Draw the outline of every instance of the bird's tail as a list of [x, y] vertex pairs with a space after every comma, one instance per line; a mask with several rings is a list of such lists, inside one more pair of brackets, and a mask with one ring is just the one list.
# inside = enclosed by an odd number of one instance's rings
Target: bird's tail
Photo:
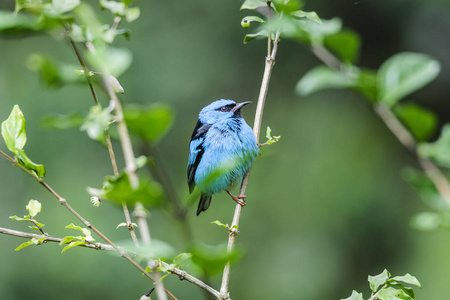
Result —
[[206, 211], [209, 207], [211, 202], [212, 195], [202, 193], [200, 199], [200, 200], [197, 211], [196, 215], [198, 216], [202, 211]]

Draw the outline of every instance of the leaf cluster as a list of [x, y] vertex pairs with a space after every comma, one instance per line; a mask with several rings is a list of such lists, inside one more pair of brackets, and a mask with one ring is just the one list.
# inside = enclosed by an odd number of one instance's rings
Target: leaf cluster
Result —
[[[408, 101], [411, 95], [428, 84], [438, 76], [441, 68], [438, 61], [425, 54], [408, 52], [398, 53], [389, 58], [376, 70], [363, 69], [357, 66], [361, 42], [359, 34], [344, 28], [341, 20], [337, 18], [327, 20], [319, 18], [314, 12], [307, 13], [300, 10], [302, 2], [294, 1], [283, 2], [245, 1], [242, 8], [257, 11], [265, 16], [266, 20], [256, 17], [247, 17], [243, 19], [242, 26], [247, 29], [252, 21], [261, 24], [258, 28], [259, 32], [246, 36], [245, 41], [279, 32], [282, 38], [288, 38], [309, 46], [314, 54], [325, 63], [310, 70], [298, 81], [295, 89], [299, 96], [305, 96], [327, 89], [351, 89], [357, 92], [377, 111], [381, 107], [387, 107], [404, 126], [412, 137], [415, 149], [411, 150], [421, 159], [429, 159], [444, 168], [450, 168], [450, 124], [445, 124], [438, 139], [433, 142], [428, 141], [435, 135], [438, 125], [438, 119], [435, 113], [416, 103]], [[413, 185], [425, 203], [429, 204], [437, 212], [426, 212], [416, 215], [411, 222], [414, 227], [423, 230], [429, 230], [439, 228], [450, 228], [450, 211], [442, 196], [428, 177], [422, 172], [409, 170], [404, 172], [405, 179]]]
[[[46, 225], [39, 222], [34, 217], [41, 211], [42, 207], [41, 203], [36, 200], [30, 200], [26, 208], [29, 214], [22, 218], [17, 216], [10, 216], [10, 218], [16, 221], [23, 222], [23, 221], [32, 223], [32, 226], [29, 226], [30, 229], [43, 232], [42, 228]], [[35, 245], [39, 245], [45, 242], [46, 236], [47, 235], [43, 234], [41, 238], [37, 239], [33, 238], [28, 241], [23, 243], [16, 248], [15, 251], [18, 251], [28, 246]]]
[[[415, 300], [415, 294], [413, 288], [406, 286], [407, 285], [411, 285], [421, 287], [421, 285], [417, 278], [409, 274], [402, 276], [396, 276], [392, 277], [390, 273], [385, 269], [383, 272], [375, 276], [368, 276], [368, 279], [372, 293], [369, 300], [377, 300], [375, 299], [384, 300]], [[350, 297], [341, 300], [364, 300], [363, 294], [353, 291]]]

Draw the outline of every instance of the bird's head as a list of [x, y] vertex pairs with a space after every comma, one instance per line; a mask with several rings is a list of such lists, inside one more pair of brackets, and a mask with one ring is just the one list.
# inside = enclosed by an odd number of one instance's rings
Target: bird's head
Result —
[[226, 119], [231, 118], [240, 118], [241, 116], [240, 109], [247, 104], [251, 103], [251, 101], [246, 102], [238, 103], [232, 100], [226, 100], [222, 99], [214, 102], [203, 108], [199, 114], [199, 120], [204, 124], [213, 124]]

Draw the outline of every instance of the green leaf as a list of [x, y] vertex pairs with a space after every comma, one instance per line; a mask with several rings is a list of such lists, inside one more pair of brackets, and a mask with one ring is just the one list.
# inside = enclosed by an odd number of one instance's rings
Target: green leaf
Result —
[[140, 178], [139, 182], [139, 186], [137, 189], [133, 189], [130, 182], [129, 177], [124, 171], [118, 177], [110, 176], [105, 177], [105, 181], [102, 190], [89, 189], [90, 196], [96, 196], [105, 199], [113, 201], [119, 204], [126, 203], [132, 205], [137, 202], [141, 202], [145, 205], [154, 206], [160, 204], [162, 199], [162, 188], [158, 183], [152, 180], [144, 178]]
[[134, 8], [129, 8], [126, 13], [126, 20], [129, 24], [130, 23], [134, 21], [139, 18], [140, 14], [140, 8], [138, 7], [132, 7]]
[[36, 200], [30, 200], [28, 206], [27, 204], [26, 208], [31, 216], [31, 217], [35, 217], [41, 210], [42, 206], [41, 203]]
[[172, 126], [174, 119], [174, 114], [172, 110], [169, 106], [162, 104], [156, 104], [151, 106], [146, 107], [131, 105], [125, 107], [124, 112], [125, 120], [129, 129], [139, 135], [143, 139], [155, 144], [159, 142], [164, 135], [169, 131]]
[[313, 22], [307, 22], [303, 23], [299, 30], [298, 36], [302, 39], [307, 41], [313, 44], [321, 45], [326, 37], [338, 34], [342, 28], [342, 21], [338, 18], [334, 18], [329, 20], [321, 19], [321, 23]]
[[18, 251], [28, 246], [34, 245], [38, 245], [39, 244], [39, 240], [35, 238], [32, 238], [32, 239], [28, 241], [23, 243], [16, 248], [15, 251]]
[[61, 253], [63, 253], [69, 249], [77, 246], [84, 245], [88, 242], [85, 241], [74, 241], [76, 242], [72, 242], [68, 244], [68, 245], [64, 247]]
[[34, 33], [38, 33], [46, 28], [38, 21], [37, 17], [33, 15], [23, 14], [15, 14], [9, 11], [0, 11], [0, 36], [21, 36]]
[[46, 172], [45, 167], [41, 164], [37, 164], [30, 160], [23, 150], [17, 150], [16, 153], [17, 159], [18, 157], [18, 162], [22, 165], [27, 169], [33, 172], [39, 177], [44, 177]]
[[192, 254], [190, 253], [182, 253], [173, 258], [173, 263], [178, 267], [187, 267], [192, 261]]
[[345, 31], [341, 31], [335, 34], [329, 35], [324, 38], [324, 46], [329, 49], [333, 53], [337, 55], [337, 56], [342, 62], [350, 64], [354, 64], [357, 60], [360, 48], [360, 37], [355, 33], [346, 29]]
[[432, 136], [435, 131], [437, 127], [438, 123], [437, 117], [435, 113], [420, 106], [412, 103], [399, 104], [394, 107], [394, 112], [405, 125], [413, 135], [418, 141], [423, 141], [428, 139]]
[[306, 19], [320, 24], [322, 23], [321, 19], [319, 17], [316, 12], [307, 12], [300, 10], [299, 10], [291, 13], [292, 16], [297, 17], [302, 19]]
[[249, 28], [251, 23], [251, 22], [255, 22], [264, 23], [265, 21], [261, 18], [254, 16], [247, 16], [243, 18], [241, 22], [241, 26], [244, 28]]
[[42, 227], [46, 226], [45, 225], [45, 224], [40, 223], [36, 220], [34, 220], [34, 222], [37, 226]]
[[101, 72], [115, 76], [117, 78], [127, 70], [131, 64], [132, 60], [132, 56], [131, 52], [127, 49], [123, 48], [114, 48], [109, 46], [108, 48], [101, 50], [101, 49], [95, 53], [89, 53], [88, 57], [91, 63], [93, 64], [95, 69], [100, 70]]
[[368, 276], [368, 280], [370, 285], [371, 290], [374, 292], [378, 291], [379, 287], [385, 284], [386, 282], [389, 278], [391, 276], [389, 272], [385, 269], [383, 272], [378, 275], [374, 276]]
[[51, 58], [44, 55], [38, 54], [31, 54], [27, 60], [27, 66], [29, 69], [38, 73], [41, 80], [45, 83], [48, 88], [56, 87], [60, 87], [66, 84], [66, 83], [81, 82], [78, 75], [72, 70], [76, 67], [66, 67], [65, 69], [56, 62]]
[[81, 240], [82, 237], [81, 236], [75, 237], [77, 236], [66, 236], [60, 241], [59, 245], [62, 245], [67, 244], [73, 241], [74, 240]]
[[77, 66], [57, 62], [51, 58], [45, 55], [35, 53], [30, 55], [27, 60], [27, 66], [29, 69], [38, 73], [41, 80], [45, 83], [48, 88], [58, 88], [67, 85], [67, 84], [80, 83], [84, 82], [84, 77], [81, 77], [74, 72]]
[[280, 32], [282, 38], [284, 37], [295, 38], [301, 33], [301, 29], [305, 22], [294, 18], [285, 17], [283, 18], [272, 18], [263, 24], [258, 27], [264, 31], [262, 32], [271, 32], [272, 34], [271, 38], [274, 39], [274, 32]]
[[353, 290], [351, 296], [347, 298], [343, 299], [340, 300], [364, 300], [363, 295], [362, 293], [359, 293]]
[[2, 135], [7, 147], [11, 152], [15, 153], [19, 150], [22, 150], [26, 143], [27, 138], [26, 137], [25, 125], [26, 123], [25, 118], [23, 114], [18, 105], [14, 105], [13, 109], [8, 119], [3, 122], [1, 128]]
[[106, 145], [106, 141], [105, 139], [106, 133], [106, 129], [109, 125], [111, 120], [110, 119], [110, 113], [108, 109], [103, 109], [99, 106], [91, 106], [89, 114], [84, 122], [80, 128], [80, 130], [87, 132], [88, 136], [92, 139], [102, 143], [104, 145]]
[[16, 15], [20, 10], [25, 9], [27, 9], [37, 13], [40, 13], [44, 7], [42, 0], [16, 0], [15, 11]]
[[419, 156], [426, 158], [430, 158], [434, 161], [441, 166], [445, 167], [450, 168], [450, 124], [445, 124], [442, 128], [441, 134], [436, 142], [432, 143], [421, 143], [418, 147], [418, 152]]
[[[125, 222], [123, 222], [119, 224], [118, 225], [116, 228], [117, 229], [120, 227], [126, 227], [129, 225]], [[131, 224], [133, 227], [137, 227], [139, 226], [135, 223], [131, 223]]]
[[267, 39], [268, 35], [267, 31], [263, 30], [256, 33], [250, 34], [245, 35], [243, 43], [246, 44], [246, 43], [255, 39], [261, 39], [265, 37], [266, 37]]
[[392, 106], [400, 100], [415, 91], [421, 88], [433, 80], [438, 74], [440, 70], [440, 65], [438, 61], [424, 54], [412, 53], [404, 52], [406, 53], [400, 53], [393, 56], [383, 63], [378, 72], [378, 77], [379, 101], [385, 102], [387, 105]]
[[160, 264], [159, 269], [161, 271], [166, 273], [170, 271], [173, 271], [176, 267], [176, 265], [175, 264], [171, 264], [165, 265]]
[[253, 10], [260, 7], [267, 7], [267, 3], [266, 1], [256, 0], [245, 0], [240, 9], [241, 10], [247, 9], [249, 10]]
[[78, 230], [82, 232], [85, 236], [86, 237], [91, 237], [91, 233], [89, 229], [83, 228], [79, 226], [77, 226], [72, 223], [68, 225], [64, 228], [68, 228]]
[[43, 127], [55, 129], [62, 130], [81, 127], [81, 126], [84, 122], [85, 118], [81, 113], [71, 113], [73, 114], [65, 115], [60, 115], [46, 116], [41, 119], [41, 123]]
[[27, 216], [24, 218], [19, 217], [15, 215], [14, 216], [10, 216], [9, 218], [17, 221], [28, 221], [30, 220], [30, 216]]
[[225, 228], [229, 227], [228, 226], [228, 225], [222, 223], [218, 220], [217, 220], [210, 223], [215, 224], [217, 224], [215, 225], [221, 226]]
[[121, 2], [111, 1], [104, 0], [100, 0], [100, 3], [101, 7], [106, 9], [110, 10], [113, 15], [121, 16], [125, 16], [126, 11], [126, 7], [125, 3]]
[[284, 12], [285, 14], [289, 14], [291, 13], [299, 10], [302, 4], [301, 1], [297, 0], [291, 0], [287, 1], [283, 0], [272, 0], [270, 4], [274, 5], [276, 11], [279, 12]]
[[372, 102], [376, 102], [378, 93], [377, 86], [377, 75], [375, 71], [364, 69], [359, 69], [359, 74], [358, 74], [356, 83], [354, 88], [358, 91], [362, 93], [365, 97], [366, 98]]
[[402, 176], [404, 180], [411, 184], [420, 196], [423, 201], [428, 205], [434, 209], [439, 210], [448, 210], [448, 205], [445, 200], [440, 194], [437, 190], [432, 180], [423, 172], [410, 167], [402, 169]]
[[377, 299], [382, 300], [414, 300], [411, 296], [406, 293], [403, 289], [396, 289], [393, 287], [389, 287], [382, 289], [378, 294]]
[[266, 132], [266, 138], [268, 139], [267, 144], [268, 144], [270, 145], [275, 143], [282, 137], [278, 136], [271, 136], [271, 129], [268, 125]]
[[138, 169], [143, 167], [147, 164], [149, 163], [150, 159], [147, 157], [143, 155], [140, 156], [135, 159], [136, 166]]
[[418, 230], [427, 231], [433, 230], [437, 229], [442, 225], [443, 221], [442, 215], [437, 213], [431, 212], [420, 212], [422, 213], [418, 213], [412, 217], [410, 223], [412, 227]]
[[52, 0], [52, 2], [53, 6], [58, 13], [64, 13], [72, 10], [77, 6], [80, 4], [80, 0]]
[[241, 257], [241, 252], [235, 248], [233, 251], [229, 252], [227, 251], [227, 247], [225, 244], [216, 246], [210, 246], [202, 244], [195, 244], [191, 249], [193, 263], [200, 267], [206, 275], [212, 275], [222, 271], [226, 263], [230, 261], [232, 263], [237, 261]]
[[306, 96], [310, 94], [324, 89], [337, 88], [337, 89], [353, 87], [357, 82], [355, 78], [337, 71], [326, 66], [318, 66], [305, 74], [301, 80], [297, 83], [296, 88], [297, 93], [302, 96]]
[[389, 282], [392, 281], [403, 282], [408, 284], [418, 286], [420, 289], [421, 285], [419, 281], [418, 281], [416, 277], [411, 275], [408, 273], [403, 276], [396, 276], [390, 279]]

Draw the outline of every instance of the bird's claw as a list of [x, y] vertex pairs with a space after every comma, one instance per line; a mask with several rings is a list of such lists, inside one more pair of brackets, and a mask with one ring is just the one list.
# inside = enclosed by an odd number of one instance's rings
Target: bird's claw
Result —
[[243, 199], [247, 198], [246, 197], [245, 195], [240, 196], [236, 196], [232, 194], [228, 191], [227, 192], [230, 196], [235, 202], [243, 207], [247, 205], [245, 201]]

